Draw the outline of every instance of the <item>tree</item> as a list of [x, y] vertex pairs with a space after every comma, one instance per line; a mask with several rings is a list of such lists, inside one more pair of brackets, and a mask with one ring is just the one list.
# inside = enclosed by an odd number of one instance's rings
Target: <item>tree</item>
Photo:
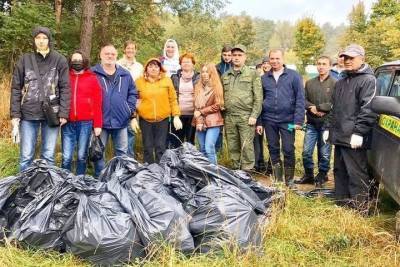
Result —
[[56, 37], [55, 35], [56, 43], [57, 47], [60, 48], [61, 46], [61, 24], [62, 6], [62, 0], [56, 0], [54, 1], [55, 11], [56, 31]]
[[313, 64], [318, 56], [320, 56], [325, 46], [325, 42], [323, 34], [319, 26], [315, 24], [314, 20], [311, 18], [304, 18], [298, 22], [296, 26], [295, 39], [295, 43], [294, 50], [301, 61], [300, 72], [304, 74], [305, 68], [308, 64]]
[[367, 16], [365, 13], [365, 8], [364, 3], [360, 1], [354, 6], [353, 6], [352, 10], [348, 16], [349, 22], [349, 26], [342, 37], [340, 42], [343, 47], [351, 43], [357, 43], [361, 45], [365, 44], [365, 32], [367, 28]]
[[270, 39], [269, 44], [270, 48], [281, 48], [286, 51], [291, 49], [293, 48], [295, 27], [288, 21], [278, 21], [275, 25], [274, 33], [273, 34]]
[[86, 57], [90, 57], [91, 48], [92, 44], [93, 26], [93, 20], [95, 13], [95, 5], [92, 0], [84, 0], [82, 4], [82, 21], [81, 25], [80, 42], [80, 49], [82, 52]]

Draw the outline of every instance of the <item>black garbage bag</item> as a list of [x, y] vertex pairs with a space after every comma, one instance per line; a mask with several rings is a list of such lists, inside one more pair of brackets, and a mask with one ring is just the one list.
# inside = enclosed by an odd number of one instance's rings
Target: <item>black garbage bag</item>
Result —
[[104, 193], [94, 194], [88, 196], [81, 192], [78, 197], [79, 203], [76, 213], [70, 221], [70, 225], [67, 224], [64, 239], [67, 246], [67, 251], [71, 252], [76, 255], [99, 265], [112, 265], [132, 261], [135, 257], [144, 257], [144, 247], [141, 241], [136, 227], [129, 214], [124, 211], [119, 202], [112, 194], [105, 192]]
[[0, 225], [1, 229], [0, 236], [0, 240], [7, 236], [9, 231], [10, 225], [14, 218], [16, 211], [15, 196], [20, 188], [22, 187], [21, 178], [20, 176], [9, 176], [11, 177], [4, 178], [0, 180]]
[[102, 159], [105, 148], [104, 145], [101, 140], [100, 136], [96, 136], [93, 134], [92, 134], [89, 146], [89, 152], [88, 150], [89, 159], [94, 162], [98, 161], [98, 160]]
[[141, 168], [143, 166], [134, 159], [130, 157], [124, 156], [117, 156], [110, 160], [106, 165], [99, 177], [100, 181], [106, 182], [111, 180], [117, 178], [121, 183], [129, 179], [135, 175]]
[[255, 211], [255, 203], [250, 201], [248, 197], [236, 187], [228, 185], [221, 187], [210, 185], [196, 193], [195, 198], [196, 206], [186, 207], [186, 210], [192, 210], [192, 219], [190, 223], [190, 230], [195, 240], [195, 245], [200, 252], [207, 252], [211, 249], [220, 249], [223, 245], [236, 244], [243, 249], [260, 246], [262, 241], [262, 236], [259, 227], [258, 216]]

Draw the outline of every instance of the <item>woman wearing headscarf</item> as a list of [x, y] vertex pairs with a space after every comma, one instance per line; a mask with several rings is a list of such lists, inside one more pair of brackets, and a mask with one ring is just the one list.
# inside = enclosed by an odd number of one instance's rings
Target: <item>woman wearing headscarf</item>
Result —
[[163, 55], [160, 60], [162, 65], [166, 72], [166, 77], [172, 77], [170, 76], [177, 73], [177, 72], [181, 67], [180, 68], [179, 57], [179, 51], [177, 42], [173, 39], [168, 39], [165, 43], [163, 51]]
[[211, 163], [217, 164], [217, 160], [215, 147], [221, 128], [224, 122], [221, 113], [224, 105], [223, 90], [221, 82], [216, 68], [214, 64], [207, 64], [202, 66], [200, 76], [200, 80], [195, 87], [195, 109], [193, 121], [196, 127], [196, 133], [200, 147], [200, 151], [208, 158]]
[[166, 148], [166, 141], [168, 133], [169, 121], [171, 115], [173, 118], [173, 125], [176, 130], [182, 129], [182, 123], [179, 118], [180, 112], [175, 89], [170, 78], [165, 76], [165, 71], [162, 66], [160, 60], [156, 58], [152, 58], [145, 64], [143, 76], [136, 81], [139, 98], [137, 106], [137, 113], [140, 118], [139, 124], [142, 134], [142, 139], [144, 155], [144, 162], [151, 163], [158, 163]]

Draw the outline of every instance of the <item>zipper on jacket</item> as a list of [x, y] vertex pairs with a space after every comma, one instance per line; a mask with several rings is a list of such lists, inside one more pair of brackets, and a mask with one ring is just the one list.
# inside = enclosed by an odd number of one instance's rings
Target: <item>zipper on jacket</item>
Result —
[[77, 87], [78, 83], [79, 75], [76, 75], [75, 85], [74, 96], [74, 119], [77, 119]]
[[102, 79], [105, 85], [106, 92], [108, 93], [108, 88], [107, 83], [104, 77], [102, 77]]

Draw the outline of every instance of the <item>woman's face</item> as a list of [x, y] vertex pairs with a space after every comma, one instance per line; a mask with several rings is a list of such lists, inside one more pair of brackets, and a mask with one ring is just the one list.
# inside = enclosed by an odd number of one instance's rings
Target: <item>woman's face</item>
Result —
[[167, 57], [172, 58], [174, 56], [176, 47], [175, 48], [175, 43], [173, 42], [168, 42], [166, 46], [166, 53]]
[[208, 72], [208, 69], [205, 65], [201, 70], [201, 77], [203, 81], [203, 82], [207, 83], [205, 82], [209, 82], [210, 76]]
[[83, 60], [82, 55], [79, 53], [74, 53], [71, 58], [71, 61], [75, 62], [80, 61], [82, 62]]
[[193, 71], [194, 67], [192, 60], [189, 58], [184, 57], [181, 62], [181, 67], [183, 71], [187, 71], [188, 72]]
[[158, 64], [153, 62], [149, 64], [146, 71], [149, 77], [155, 78], [159, 77], [160, 73], [160, 68]]

